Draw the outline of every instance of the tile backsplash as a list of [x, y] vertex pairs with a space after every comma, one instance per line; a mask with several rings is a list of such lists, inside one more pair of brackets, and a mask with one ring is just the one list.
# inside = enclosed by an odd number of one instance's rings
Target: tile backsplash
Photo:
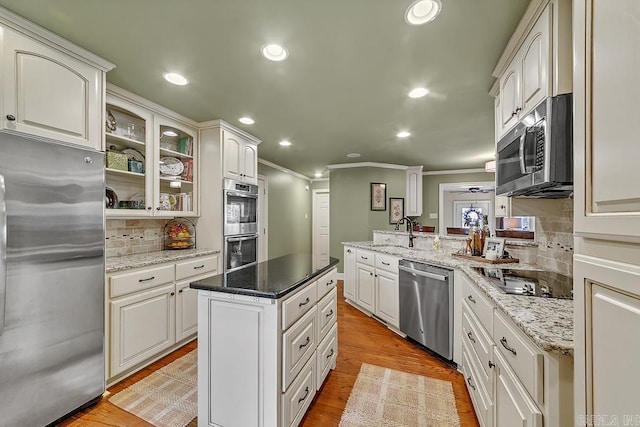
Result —
[[572, 275], [573, 259], [574, 250], [573, 245], [573, 199], [562, 199], [561, 213], [557, 216], [544, 216], [536, 217], [535, 233], [538, 244], [537, 259], [537, 264], [550, 270], [565, 274]]
[[108, 219], [106, 222], [106, 256], [109, 257], [138, 254], [158, 251], [162, 250], [164, 226], [168, 220], [164, 219], [146, 219], [142, 220], [126, 219]]

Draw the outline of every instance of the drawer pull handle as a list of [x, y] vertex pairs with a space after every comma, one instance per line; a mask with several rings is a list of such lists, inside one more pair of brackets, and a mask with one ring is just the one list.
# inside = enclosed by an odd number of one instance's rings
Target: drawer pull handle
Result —
[[325, 284], [328, 286], [329, 286], [333, 284], [334, 282], [332, 278], [330, 281]]
[[299, 302], [299, 307], [301, 307], [309, 303], [310, 301], [311, 300], [307, 297], [305, 301], [300, 303]]
[[301, 349], [307, 346], [310, 342], [310, 337], [308, 336], [307, 335], [305, 343], [299, 345], [299, 349]]
[[488, 365], [490, 369], [496, 366], [493, 362], [489, 360], [488, 363]]
[[331, 348], [331, 352], [326, 356], [327, 359], [332, 357], [334, 354], [334, 350], [335, 349]]
[[500, 342], [505, 349], [509, 351], [515, 355], [517, 354], [515, 349], [509, 346], [506, 338], [504, 337], [503, 336], [500, 340]]
[[306, 399], [309, 393], [309, 387], [307, 387], [305, 388], [305, 392], [304, 396], [298, 399], [298, 403], [300, 403]]
[[390, 266], [390, 263], [382, 262], [381, 263], [386, 266]]
[[366, 260], [368, 260], [368, 257], [361, 256], [361, 259]]
[[468, 377], [467, 380], [468, 385], [475, 391], [476, 389], [475, 385], [472, 382], [471, 377]]
[[476, 342], [476, 341], [473, 337], [473, 336], [471, 332], [468, 332], [467, 335], [470, 341], [475, 344]]
[[467, 299], [473, 303], [474, 303], [475, 305], [476, 301], [473, 297], [472, 295], [468, 295]]
[[144, 279], [139, 279], [138, 282], [141, 283], [153, 280], [154, 278], [155, 280], [155, 276], [151, 276], [151, 277]]
[[193, 267], [194, 271], [196, 269], [200, 269], [205, 267], [205, 265], [201, 265], [199, 266], [195, 266]]
[[326, 317], [331, 317], [334, 313], [332, 309], [330, 312], [326, 314]]

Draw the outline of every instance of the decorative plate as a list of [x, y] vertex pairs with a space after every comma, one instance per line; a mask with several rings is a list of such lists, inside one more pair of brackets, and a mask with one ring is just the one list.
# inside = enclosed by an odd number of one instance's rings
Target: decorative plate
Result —
[[127, 155], [128, 159], [130, 160], [134, 160], [139, 161], [144, 163], [145, 159], [144, 155], [137, 150], [131, 148], [127, 148], [122, 150], [122, 153]]
[[119, 208], [118, 207], [119, 201], [117, 195], [113, 189], [107, 186], [106, 188], [105, 186], [105, 204], [106, 208], [111, 209]]
[[182, 162], [178, 158], [172, 157], [164, 157], [160, 159], [159, 169], [160, 173], [164, 175], [179, 176], [184, 170], [184, 166]]

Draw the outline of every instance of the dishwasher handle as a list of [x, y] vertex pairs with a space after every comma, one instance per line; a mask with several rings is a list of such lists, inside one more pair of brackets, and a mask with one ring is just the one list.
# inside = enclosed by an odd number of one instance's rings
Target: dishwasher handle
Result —
[[447, 280], [447, 276], [442, 275], [423, 271], [414, 269], [407, 268], [402, 266], [399, 266], [399, 270], [401, 270], [407, 272], [411, 274], [414, 274], [444, 282], [445, 281]]

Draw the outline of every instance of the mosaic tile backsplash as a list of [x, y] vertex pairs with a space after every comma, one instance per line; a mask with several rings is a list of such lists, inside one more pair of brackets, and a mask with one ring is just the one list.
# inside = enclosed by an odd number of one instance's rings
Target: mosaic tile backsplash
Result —
[[162, 250], [164, 225], [168, 221], [165, 219], [146, 219], [142, 220], [126, 219], [110, 219], [106, 221], [106, 256], [110, 257], [139, 254]]

